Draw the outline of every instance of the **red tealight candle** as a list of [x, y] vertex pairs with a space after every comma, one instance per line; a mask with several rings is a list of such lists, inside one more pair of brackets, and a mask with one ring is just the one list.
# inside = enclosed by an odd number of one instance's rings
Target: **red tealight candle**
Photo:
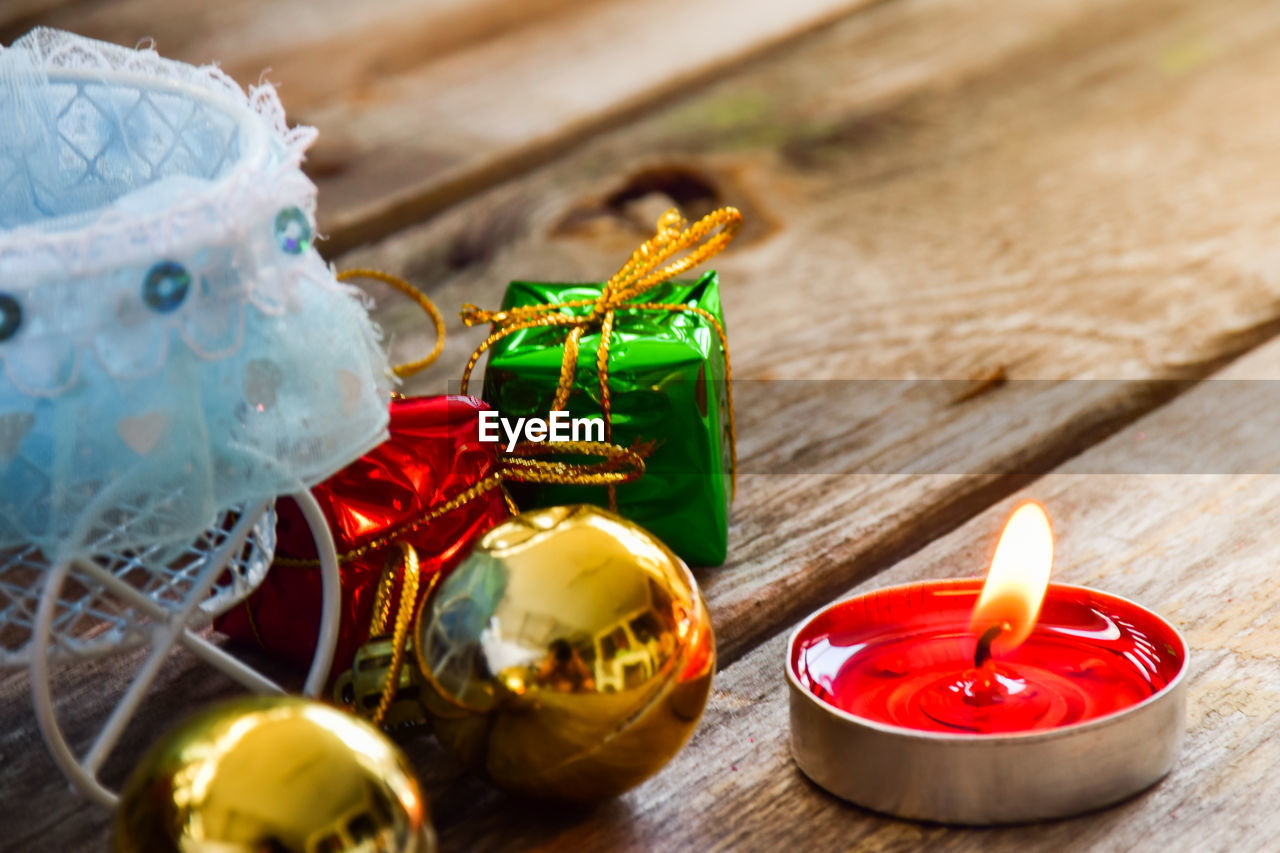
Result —
[[1053, 551], [1052, 534], [1043, 508], [1033, 503], [1018, 507], [1001, 537], [985, 584], [975, 579], [923, 583], [881, 590], [836, 603], [809, 618], [792, 636], [787, 668], [792, 687], [792, 749], [802, 770], [833, 792], [869, 807], [909, 817], [964, 823], [1004, 822], [1059, 816], [1107, 804], [1149, 786], [1169, 770], [1180, 741], [1184, 703], [1185, 643], [1171, 625], [1133, 602], [1084, 588], [1048, 583]]

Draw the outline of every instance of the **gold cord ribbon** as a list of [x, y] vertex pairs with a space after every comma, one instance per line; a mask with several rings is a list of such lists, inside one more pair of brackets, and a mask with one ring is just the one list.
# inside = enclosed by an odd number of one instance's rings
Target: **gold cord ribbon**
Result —
[[[400, 550], [403, 580], [400, 589], [399, 600], [392, 637], [392, 656], [386, 680], [382, 690], [379, 703], [370, 718], [375, 725], [381, 724], [393, 700], [400, 678], [404, 660], [406, 643], [417, 599], [420, 576], [418, 555], [410, 544], [402, 541], [397, 543]], [[387, 634], [391, 613], [391, 595], [397, 573], [393, 555], [383, 572], [375, 598], [373, 622], [370, 631], [371, 637]]]
[[[505, 480], [547, 483], [612, 484], [631, 480], [643, 474], [644, 462], [640, 455], [626, 448], [592, 442], [566, 442], [553, 444], [522, 444], [504, 456], [499, 470], [454, 498], [367, 544], [339, 555], [339, 561], [349, 560], [392, 542], [399, 548], [399, 561], [392, 555], [383, 571], [375, 597], [369, 634], [370, 638], [385, 635], [391, 628], [392, 656], [377, 706], [370, 718], [374, 725], [381, 725], [399, 688], [409, 632], [419, 596], [420, 569], [417, 551], [403, 537], [493, 488], [501, 488]], [[542, 453], [554, 456], [579, 455], [599, 455], [602, 461], [593, 464], [537, 459]], [[428, 599], [442, 576], [437, 571], [430, 576], [422, 600]], [[397, 576], [403, 576], [393, 624], [391, 602]], [[299, 560], [277, 557], [277, 561], [289, 564], [317, 565], [319, 560]]]
[[[596, 355], [605, 441], [612, 442], [611, 403], [608, 381], [608, 357], [616, 312], [644, 310], [696, 313], [717, 331], [725, 358], [726, 388], [732, 483], [736, 489], [736, 439], [732, 401], [732, 382], [728, 343], [722, 324], [709, 311], [693, 305], [629, 301], [658, 285], [706, 261], [724, 249], [740, 229], [743, 218], [737, 208], [727, 207], [715, 210], [690, 226], [677, 209], [669, 210], [658, 219], [656, 234], [634, 251], [626, 263], [605, 284], [598, 298], [518, 307], [503, 311], [485, 311], [467, 303], [459, 314], [467, 326], [491, 322], [493, 331], [476, 349], [464, 369], [460, 391], [465, 395], [470, 375], [484, 353], [502, 339], [521, 330], [542, 327], [563, 327], [567, 329], [560, 375], [552, 410], [564, 410], [573, 384], [581, 340], [588, 331], [598, 328], [600, 337]], [[616, 484], [608, 484], [610, 508], [617, 510]], [[568, 309], [589, 307], [591, 311], [580, 316], [562, 312]], [[688, 249], [688, 254], [668, 263], [671, 258]]]
[[[611, 444], [596, 442], [559, 442], [542, 444], [521, 443], [510, 453], [501, 456], [498, 470], [441, 504], [435, 506], [363, 545], [338, 554], [338, 562], [348, 562], [413, 534], [431, 522], [509, 481], [579, 485], [616, 485], [637, 479], [644, 471], [644, 460], [636, 451]], [[277, 555], [274, 562], [284, 565], [301, 566], [319, 566], [317, 558], [294, 558]], [[600, 461], [592, 463], [539, 459], [539, 455], [558, 456], [584, 456], [599, 457]], [[518, 511], [508, 500], [508, 507], [515, 515]]]
[[344, 282], [354, 279], [370, 279], [383, 282], [411, 298], [433, 320], [436, 336], [436, 341], [433, 349], [425, 358], [396, 365], [391, 368], [394, 375], [402, 379], [416, 374], [436, 361], [443, 349], [445, 338], [445, 326], [443, 318], [436, 306], [423, 292], [403, 279], [385, 272], [371, 269], [359, 268], [343, 271], [337, 275], [337, 279]]

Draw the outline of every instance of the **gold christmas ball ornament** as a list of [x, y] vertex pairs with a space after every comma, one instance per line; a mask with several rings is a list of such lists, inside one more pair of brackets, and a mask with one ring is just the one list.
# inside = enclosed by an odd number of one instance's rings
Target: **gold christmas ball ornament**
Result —
[[113, 849], [119, 853], [238, 853], [315, 853], [319, 851], [384, 851], [388, 853], [435, 853], [435, 837], [419, 785], [401, 751], [373, 726], [339, 709], [295, 697], [247, 697], [214, 705], [175, 727], [150, 749], [126, 782], [113, 828]]
[[656, 772], [679, 750], [695, 728], [710, 692], [715, 662], [713, 630], [695, 580], [683, 562], [648, 532], [619, 516], [593, 506], [579, 505], [526, 512], [489, 531], [421, 609], [414, 632], [415, 654], [425, 680], [424, 703], [440, 741], [505, 791], [577, 802], [597, 800], [620, 794]]

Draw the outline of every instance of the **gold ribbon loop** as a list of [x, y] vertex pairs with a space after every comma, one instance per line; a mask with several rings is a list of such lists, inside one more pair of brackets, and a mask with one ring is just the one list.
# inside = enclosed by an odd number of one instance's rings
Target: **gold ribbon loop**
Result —
[[[500, 470], [460, 496], [420, 518], [410, 528], [415, 529], [508, 480], [528, 482], [597, 485], [627, 482], [640, 476], [645, 468], [643, 458], [634, 450], [597, 442], [566, 442], [547, 444], [523, 443], [503, 457]], [[370, 718], [375, 725], [382, 724], [399, 688], [409, 632], [419, 597], [420, 567], [417, 552], [406, 540], [396, 539], [399, 554], [391, 554], [381, 576], [375, 596], [369, 636], [375, 638], [391, 632], [392, 655], [378, 704]], [[600, 462], [588, 463], [539, 459], [541, 455], [558, 456], [599, 456]], [[431, 575], [422, 600], [427, 601], [440, 579], [440, 572]], [[397, 577], [401, 578], [398, 604], [393, 622], [391, 603]], [[375, 545], [369, 543], [361, 552]]]
[[[727, 337], [716, 317], [702, 308], [683, 304], [635, 303], [630, 301], [658, 285], [710, 259], [725, 248], [741, 228], [742, 216], [738, 209], [725, 206], [706, 215], [690, 226], [677, 209], [668, 210], [658, 221], [655, 236], [643, 243], [605, 284], [598, 298], [518, 307], [501, 311], [486, 311], [468, 303], [459, 314], [466, 326], [490, 322], [493, 331], [476, 349], [463, 370], [461, 393], [466, 394], [470, 375], [485, 352], [507, 336], [528, 328], [568, 326], [560, 375], [551, 409], [564, 411], [572, 387], [583, 335], [597, 327], [601, 334], [596, 356], [606, 443], [612, 440], [611, 404], [608, 383], [608, 353], [616, 311], [647, 310], [697, 313], [716, 329], [725, 357], [726, 391], [729, 412], [728, 427], [731, 461], [731, 477], [736, 488], [736, 435], [733, 416], [731, 370]], [[591, 311], [578, 317], [561, 311], [590, 306]], [[615, 483], [609, 483], [610, 508], [617, 509]]]
[[[643, 473], [645, 464], [640, 452], [612, 444], [596, 442], [559, 442], [555, 443], [521, 443], [509, 454], [500, 454], [498, 470], [441, 504], [436, 505], [421, 514], [398, 525], [382, 535], [360, 546], [338, 554], [338, 561], [344, 564], [392, 543], [403, 544], [400, 540], [495, 488], [502, 488], [504, 481], [513, 481], [571, 485], [615, 485], [638, 479]], [[276, 555], [273, 562], [283, 565], [315, 567], [319, 565], [318, 558], [299, 558]], [[600, 462], [592, 463], [541, 460], [534, 457], [541, 456], [571, 455], [600, 457]], [[507, 495], [506, 502], [513, 515], [519, 510]], [[374, 601], [381, 602], [384, 594], [380, 589]]]
[[391, 368], [395, 376], [402, 379], [416, 374], [436, 361], [443, 349], [446, 334], [444, 320], [434, 303], [420, 290], [405, 280], [385, 272], [371, 269], [358, 268], [344, 271], [337, 275], [337, 279], [344, 282], [361, 278], [381, 281], [408, 296], [423, 309], [433, 321], [436, 335], [436, 341], [433, 349], [427, 356], [421, 359], [396, 365]]
[[[505, 480], [549, 484], [614, 485], [637, 480], [644, 472], [645, 464], [641, 455], [634, 450], [603, 442], [558, 442], [554, 443], [523, 443], [516, 446], [510, 454], [504, 455], [501, 475]], [[600, 456], [600, 461], [593, 463], [571, 462], [535, 458], [539, 456], [569, 456]]]
[[378, 706], [370, 718], [375, 725], [380, 725], [392, 703], [399, 683], [405, 655], [406, 642], [417, 602], [420, 573], [417, 553], [409, 543], [401, 541], [396, 543], [400, 551], [402, 572], [397, 572], [396, 560], [392, 556], [383, 572], [375, 599], [373, 621], [370, 632], [372, 638], [386, 633], [390, 619], [390, 595], [397, 574], [401, 574], [403, 579], [400, 585], [399, 601], [392, 636], [392, 657]]

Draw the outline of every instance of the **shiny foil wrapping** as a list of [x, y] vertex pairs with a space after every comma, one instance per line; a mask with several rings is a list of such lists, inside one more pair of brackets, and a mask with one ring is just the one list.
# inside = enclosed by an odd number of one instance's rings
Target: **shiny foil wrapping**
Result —
[[[608, 366], [613, 443], [637, 449], [646, 457], [646, 472], [638, 481], [617, 487], [619, 513], [652, 532], [687, 562], [697, 565], [720, 565], [726, 558], [728, 510], [732, 492], [726, 360], [717, 332], [706, 319], [693, 312], [637, 309], [617, 311], [610, 340]], [[520, 330], [494, 344], [485, 375], [483, 398], [507, 419], [526, 417], [548, 418], [558, 383], [564, 350], [564, 330], [553, 327]], [[566, 408], [574, 419], [602, 415], [597, 355], [601, 338], [598, 329], [583, 335], [574, 383]], [[645, 302], [699, 306], [723, 322], [717, 274], [711, 270], [693, 282], [665, 281], [644, 293]], [[517, 281], [510, 284], [501, 308], [598, 298], [600, 284], [554, 284]], [[540, 485], [512, 489], [521, 508], [586, 503], [608, 506], [607, 487]], [[566, 309], [588, 314], [590, 308]]]
[[[473, 397], [447, 396], [396, 399], [391, 402], [389, 439], [312, 490], [330, 526], [341, 562], [341, 620], [331, 673], [335, 677], [350, 668], [357, 649], [368, 640], [377, 587], [384, 568], [402, 553], [393, 542], [363, 551], [371, 543], [420, 518], [498, 470], [499, 444], [480, 442], [478, 414], [489, 407]], [[298, 508], [288, 499], [278, 502], [278, 557], [261, 586], [243, 603], [218, 619], [217, 628], [238, 641], [258, 646], [305, 669], [313, 657], [319, 626], [322, 590], [317, 566], [297, 565], [278, 558], [310, 559], [317, 556], [311, 536]], [[432, 574], [451, 571], [482, 534], [510, 516], [499, 489], [491, 489], [401, 538], [417, 550], [422, 581], [419, 595], [425, 594]]]

